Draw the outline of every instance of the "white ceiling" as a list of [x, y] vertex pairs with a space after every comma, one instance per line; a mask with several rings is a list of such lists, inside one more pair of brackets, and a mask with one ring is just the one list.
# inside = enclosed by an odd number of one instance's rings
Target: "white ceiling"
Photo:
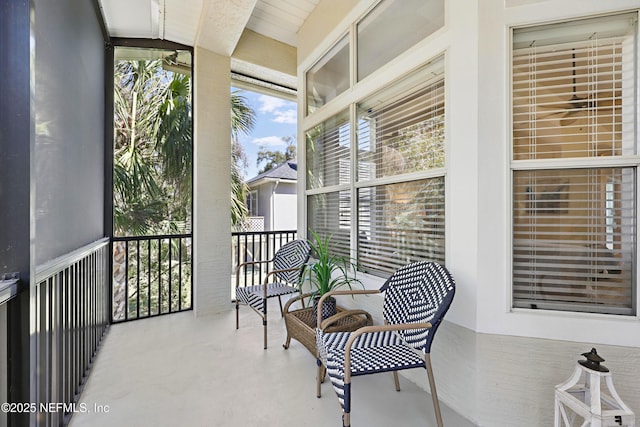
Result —
[[292, 46], [297, 46], [297, 31], [320, 0], [100, 0], [108, 31], [112, 37], [162, 39], [192, 46], [201, 46], [218, 53], [230, 55], [244, 29], [247, 28], [265, 36]]
[[[160, 39], [191, 46], [198, 46], [225, 56], [232, 56], [245, 28], [266, 37], [293, 47], [294, 69], [295, 67], [295, 47], [297, 47], [297, 33], [299, 29], [320, 0], [99, 0], [110, 37], [129, 38]], [[286, 73], [267, 66], [238, 59], [232, 57], [232, 71], [257, 79], [258, 86], [254, 89], [260, 90], [264, 85], [260, 81], [267, 81], [286, 88], [295, 88], [297, 84], [295, 73]], [[272, 60], [278, 61], [277, 54]]]

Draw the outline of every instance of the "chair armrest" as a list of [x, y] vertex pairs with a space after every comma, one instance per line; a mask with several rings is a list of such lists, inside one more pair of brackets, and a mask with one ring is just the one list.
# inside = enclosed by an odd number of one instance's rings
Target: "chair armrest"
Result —
[[351, 351], [353, 344], [358, 337], [366, 333], [390, 331], [394, 331], [418, 329], [430, 329], [433, 325], [429, 322], [423, 322], [425, 323], [395, 324], [391, 324], [368, 326], [363, 327], [351, 333], [345, 347], [344, 363], [345, 375], [344, 379], [345, 383], [350, 382], [351, 372], [350, 373], [351, 355]]
[[[363, 290], [357, 289], [359, 290], [341, 290], [331, 291], [326, 293], [319, 299], [318, 303], [318, 307], [322, 307], [324, 300], [329, 297], [335, 295], [348, 295], [377, 294], [382, 292], [378, 290]], [[321, 314], [322, 316], [321, 310], [318, 310], [317, 322], [318, 328], [322, 323]]]
[[314, 293], [309, 292], [309, 293], [300, 294], [292, 298], [289, 298], [285, 305], [283, 309], [283, 314], [285, 314], [289, 312], [289, 307], [295, 302], [301, 299], [303, 308], [304, 308], [304, 298], [306, 298], [312, 295]]
[[319, 327], [323, 331], [329, 327], [336, 323], [340, 320], [347, 317], [352, 316], [362, 315], [366, 317], [371, 324], [372, 319], [371, 315], [367, 312], [363, 310], [344, 310], [324, 320]]
[[266, 260], [264, 261], [254, 261], [246, 262], [242, 263], [237, 266], [235, 271], [236, 273], [236, 288], [239, 287], [239, 272], [241, 268], [249, 265], [262, 264], [271, 262], [271, 260]]

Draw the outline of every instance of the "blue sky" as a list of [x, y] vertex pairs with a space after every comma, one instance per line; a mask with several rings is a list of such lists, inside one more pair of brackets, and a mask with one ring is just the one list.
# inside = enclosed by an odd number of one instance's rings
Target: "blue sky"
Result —
[[[244, 174], [245, 179], [250, 179], [257, 175], [258, 169], [256, 165], [257, 154], [261, 147], [271, 151], [284, 151], [286, 145], [280, 137], [292, 136], [296, 141], [296, 132], [297, 104], [293, 102], [245, 90], [240, 90], [239, 94], [243, 96], [256, 113], [256, 125], [252, 133], [248, 135], [241, 134], [239, 139], [244, 148], [248, 158], [248, 167]], [[232, 87], [232, 91], [238, 90]]]

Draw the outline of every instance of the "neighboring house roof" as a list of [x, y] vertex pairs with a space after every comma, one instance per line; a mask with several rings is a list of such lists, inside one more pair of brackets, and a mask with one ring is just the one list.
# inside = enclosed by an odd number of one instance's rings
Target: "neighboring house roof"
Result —
[[287, 161], [247, 181], [247, 185], [252, 186], [260, 183], [260, 181], [285, 180], [288, 180], [293, 182], [297, 181], [297, 163], [294, 161]]

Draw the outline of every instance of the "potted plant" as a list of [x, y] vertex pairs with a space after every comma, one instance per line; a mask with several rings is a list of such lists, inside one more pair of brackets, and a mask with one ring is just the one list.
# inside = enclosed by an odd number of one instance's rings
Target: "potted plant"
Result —
[[[320, 237], [316, 232], [310, 230], [312, 237], [311, 245], [312, 255], [312, 259], [305, 265], [305, 273], [309, 273], [309, 282], [312, 289], [311, 298], [313, 302], [313, 310], [314, 316], [317, 316], [317, 305], [320, 298], [326, 293], [344, 287], [351, 289], [354, 284], [362, 285], [360, 281], [355, 275], [355, 267], [348, 258], [330, 253], [330, 244], [331, 236]], [[322, 318], [323, 320], [337, 313], [336, 300], [332, 296], [324, 300], [322, 310]], [[353, 268], [353, 277], [349, 274]]]

